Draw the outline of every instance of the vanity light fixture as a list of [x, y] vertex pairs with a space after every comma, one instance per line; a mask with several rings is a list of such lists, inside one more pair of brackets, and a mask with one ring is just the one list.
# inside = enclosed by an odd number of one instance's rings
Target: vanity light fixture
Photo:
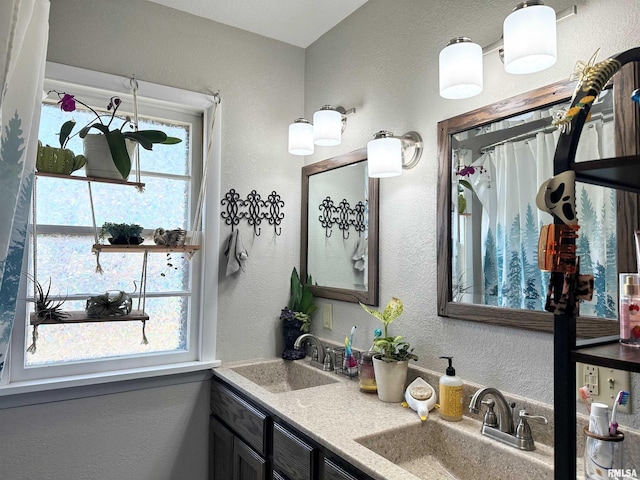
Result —
[[[505, 72], [516, 74], [522, 74], [538, 72], [552, 66], [557, 59], [556, 23], [578, 13], [577, 7], [573, 5], [557, 13], [550, 7], [539, 0], [527, 0], [517, 5], [505, 19], [503, 25], [503, 37], [489, 45], [481, 48], [482, 56], [497, 50], [504, 64]], [[468, 98], [482, 92], [482, 62], [477, 66], [478, 61], [476, 56], [472, 56], [471, 51], [474, 50], [473, 55], [477, 55], [477, 49], [468, 37], [459, 37], [449, 41], [440, 54], [440, 94], [443, 98], [454, 99]]]
[[409, 169], [414, 167], [420, 159], [422, 153], [423, 145], [421, 137], [417, 132], [411, 131], [400, 137], [396, 136], [391, 132], [383, 130], [374, 134], [374, 139], [368, 142], [367, 146], [368, 168], [368, 176], [375, 178], [391, 177], [401, 175], [403, 169]]
[[557, 59], [556, 36], [556, 16], [554, 10], [539, 0], [528, 0], [519, 4], [505, 19], [503, 25], [504, 51], [504, 68], [508, 73], [519, 74], [534, 73], [550, 67], [555, 64]]
[[314, 153], [313, 129], [313, 125], [303, 118], [298, 118], [289, 126], [288, 149], [288, 153], [295, 155], [310, 155]]
[[325, 105], [313, 114], [313, 140], [316, 145], [325, 146], [335, 146], [341, 144], [341, 137], [343, 132], [346, 127], [346, 116], [355, 112], [355, 107], [347, 110], [340, 106], [336, 107], [329, 105]]
[[472, 97], [480, 93], [483, 88], [483, 56], [481, 47], [466, 37], [458, 37], [449, 41], [444, 49], [439, 54], [439, 78], [440, 94], [443, 98], [452, 99], [460, 99]]

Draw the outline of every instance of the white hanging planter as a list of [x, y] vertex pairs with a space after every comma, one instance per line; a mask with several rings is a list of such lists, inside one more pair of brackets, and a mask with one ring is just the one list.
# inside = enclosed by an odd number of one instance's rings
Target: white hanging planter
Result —
[[406, 381], [408, 372], [408, 360], [404, 361], [396, 361], [386, 362], [382, 360], [377, 355], [373, 357], [373, 362], [378, 396], [381, 401], [388, 402], [398, 403], [403, 401]]
[[[123, 180], [122, 174], [118, 171], [113, 160], [109, 146], [105, 136], [101, 134], [88, 134], [83, 139], [84, 154], [86, 158], [86, 162], [85, 169], [87, 177], [91, 177], [112, 179]], [[136, 146], [136, 142], [126, 139], [126, 146], [133, 165], [134, 154]]]

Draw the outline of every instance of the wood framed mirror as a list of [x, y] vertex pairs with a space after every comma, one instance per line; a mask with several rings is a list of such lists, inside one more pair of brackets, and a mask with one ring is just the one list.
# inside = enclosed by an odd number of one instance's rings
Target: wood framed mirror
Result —
[[[539, 185], [554, 174], [552, 164], [558, 132], [551, 124], [554, 113], [569, 103], [575, 87], [575, 82], [563, 81], [442, 121], [438, 125], [438, 159], [439, 167], [437, 237], [438, 312], [441, 316], [538, 331], [553, 332], [553, 315], [543, 310], [547, 285], [537, 263], [537, 244], [540, 225], [553, 217], [536, 209], [535, 198]], [[603, 252], [589, 256], [589, 245], [582, 246], [581, 273], [594, 273], [596, 280], [596, 293], [592, 302], [581, 304], [581, 314], [577, 319], [576, 335], [581, 339], [617, 335], [617, 273], [635, 270], [631, 233], [637, 226], [637, 195], [578, 183], [575, 195], [582, 236], [589, 223], [603, 245]], [[619, 96], [623, 90], [616, 85], [602, 94], [591, 125], [594, 135], [595, 151], [588, 151], [587, 127], [580, 141], [586, 161], [619, 155], [618, 130], [622, 128]], [[504, 170], [515, 158], [534, 169]], [[599, 189], [599, 200], [590, 200], [591, 188]], [[607, 137], [597, 137], [601, 131], [607, 130]], [[606, 234], [600, 227], [612, 230]], [[524, 206], [519, 198], [527, 200]]]
[[366, 149], [361, 149], [302, 167], [302, 195], [300, 261], [301, 279], [305, 283], [308, 273], [312, 278], [312, 291], [314, 296], [350, 302], [360, 302], [374, 306], [378, 306], [378, 249], [379, 227], [379, 178], [368, 178]]

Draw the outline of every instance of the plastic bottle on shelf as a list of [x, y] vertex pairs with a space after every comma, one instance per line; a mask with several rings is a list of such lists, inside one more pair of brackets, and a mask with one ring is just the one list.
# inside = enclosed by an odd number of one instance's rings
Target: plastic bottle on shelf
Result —
[[620, 281], [619, 290], [620, 294], [619, 303], [620, 325], [620, 343], [627, 345], [640, 347], [640, 275], [636, 273], [621, 273], [619, 276]]

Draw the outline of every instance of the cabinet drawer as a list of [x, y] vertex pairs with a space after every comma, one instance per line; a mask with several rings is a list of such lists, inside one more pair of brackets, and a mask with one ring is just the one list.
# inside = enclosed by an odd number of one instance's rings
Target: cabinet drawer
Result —
[[266, 457], [268, 426], [268, 421], [269, 417], [222, 384], [212, 381], [211, 398], [211, 412], [223, 421], [247, 443], [262, 455]]
[[324, 470], [324, 473], [322, 477], [323, 480], [358, 480], [358, 478], [350, 473], [329, 459], [325, 457], [323, 466]]
[[292, 480], [311, 480], [316, 467], [317, 449], [300, 438], [280, 424], [274, 423], [273, 436], [273, 467]]

